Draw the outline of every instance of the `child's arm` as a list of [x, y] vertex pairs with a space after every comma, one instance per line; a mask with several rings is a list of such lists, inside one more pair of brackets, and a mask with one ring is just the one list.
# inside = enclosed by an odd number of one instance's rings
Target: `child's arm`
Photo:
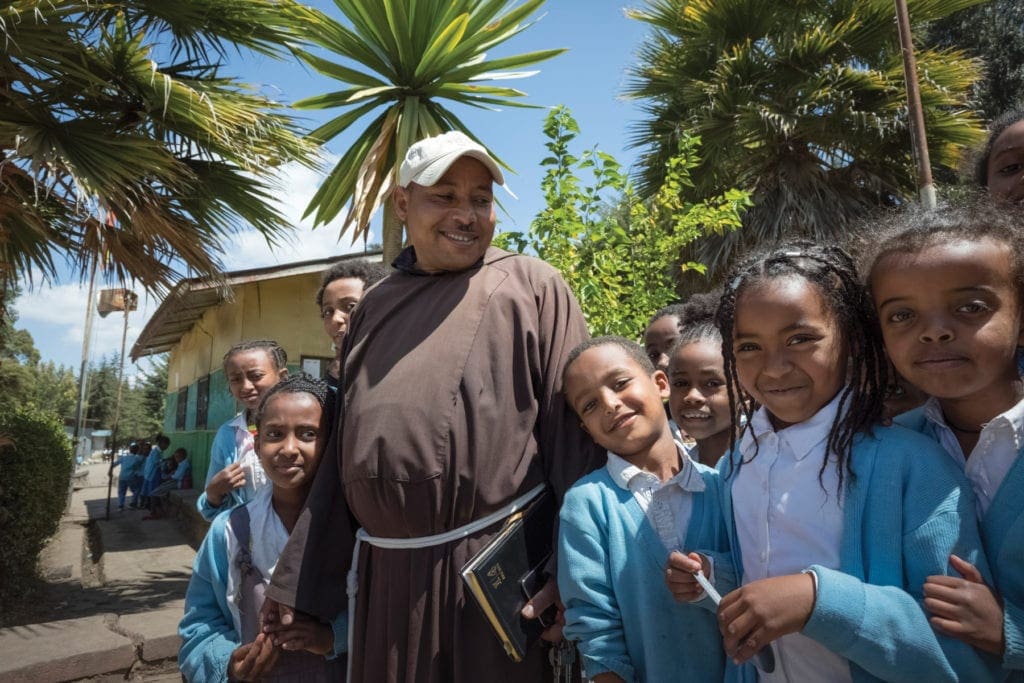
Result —
[[227, 575], [228, 569], [226, 528], [227, 514], [216, 518], [206, 536], [194, 561], [193, 572], [186, 592], [184, 617], [178, 626], [182, 644], [179, 654], [179, 666], [186, 679], [192, 683], [227, 680], [228, 668], [232, 654], [240, 644], [227, 603]]
[[812, 614], [803, 632], [876, 676], [889, 680], [990, 680], [997, 676], [999, 659], [980, 652], [964, 642], [941, 635], [932, 629], [923, 606], [923, 587], [928, 576], [952, 573], [947, 562], [952, 553], [976, 563], [983, 577], [989, 575], [976, 522], [975, 501], [969, 484], [945, 453], [915, 452], [912, 468], [903, 483], [902, 587], [872, 585], [836, 570], [814, 567], [818, 580], [818, 593]]
[[204, 519], [211, 520], [224, 509], [224, 500], [233, 489], [245, 484], [244, 472], [238, 463], [227, 464], [234, 454], [234, 429], [222, 427], [217, 432], [211, 446], [211, 458], [204, 490], [197, 500], [197, 507]]
[[635, 679], [635, 672], [626, 647], [625, 636], [616, 596], [609, 575], [608, 552], [601, 540], [597, 521], [593, 516], [595, 512], [575, 490], [570, 490], [566, 496], [560, 513], [558, 579], [561, 597], [565, 605], [565, 618], [564, 637], [570, 640], [577, 640], [585, 671], [592, 678], [605, 674], [614, 674], [629, 682]]

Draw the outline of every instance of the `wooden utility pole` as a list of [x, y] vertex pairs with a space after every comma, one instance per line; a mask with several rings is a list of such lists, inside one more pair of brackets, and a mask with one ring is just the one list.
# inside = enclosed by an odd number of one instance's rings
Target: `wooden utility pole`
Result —
[[908, 108], [912, 145], [917, 164], [919, 195], [923, 206], [929, 210], [936, 208], [936, 195], [931, 172], [929, 152], [926, 137], [925, 125], [921, 103], [916, 64], [908, 10], [906, 0], [895, 0], [896, 13], [904, 68], [908, 103]]

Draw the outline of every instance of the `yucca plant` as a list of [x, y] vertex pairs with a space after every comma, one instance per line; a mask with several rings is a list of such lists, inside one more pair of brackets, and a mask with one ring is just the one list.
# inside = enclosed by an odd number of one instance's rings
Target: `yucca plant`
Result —
[[[384, 262], [390, 262], [402, 247], [402, 227], [388, 201], [408, 146], [423, 138], [456, 129], [475, 137], [443, 101], [488, 109], [503, 106], [530, 107], [520, 99], [526, 94], [513, 88], [482, 83], [531, 76], [536, 71], [504, 71], [531, 65], [562, 53], [563, 49], [550, 49], [488, 60], [486, 52], [511, 39], [534, 23], [526, 21], [545, 0], [528, 0], [511, 8], [509, 0], [334, 0], [349, 26], [312, 10], [303, 36], [331, 54], [331, 59], [309, 51], [299, 51], [300, 56], [317, 71], [350, 87], [295, 102], [296, 108], [317, 109], [342, 108], [346, 110], [309, 134], [323, 144], [362, 121], [369, 121], [321, 185], [307, 209], [318, 225], [331, 221], [348, 206], [341, 232], [356, 240], [367, 232], [372, 214], [384, 203]], [[343, 58], [344, 64], [332, 60], [334, 56]]]
[[163, 290], [183, 275], [218, 276], [230, 235], [249, 226], [273, 241], [291, 227], [273, 204], [273, 167], [291, 160], [314, 164], [316, 150], [281, 106], [223, 72], [220, 63], [228, 50], [249, 50], [275, 57], [287, 57], [303, 13], [291, 0], [140, 0], [124, 1], [0, 0], [0, 169], [0, 284], [37, 275], [54, 278], [63, 259], [84, 276], [95, 266], [111, 280], [133, 280], [149, 290]]
[[[734, 186], [750, 191], [754, 200], [739, 231], [702, 240], [693, 258], [720, 272], [739, 249], [796, 235], [823, 241], [841, 240], [855, 220], [876, 207], [897, 205], [917, 195], [907, 116], [906, 92], [892, 0], [858, 0], [767, 2], [760, 0], [649, 0], [628, 15], [650, 25], [626, 93], [640, 101], [647, 116], [634, 127], [632, 142], [641, 148], [639, 185], [646, 194], [660, 186], [666, 160], [676, 151], [681, 134], [698, 134], [702, 141], [702, 164], [692, 172], [693, 187], [683, 189], [689, 200], [698, 200]], [[968, 105], [970, 86], [979, 76], [979, 64], [956, 50], [921, 50], [916, 54], [932, 162], [955, 167], [963, 150], [982, 137], [981, 123]], [[907, 0], [914, 22], [928, 22], [983, 0]]]

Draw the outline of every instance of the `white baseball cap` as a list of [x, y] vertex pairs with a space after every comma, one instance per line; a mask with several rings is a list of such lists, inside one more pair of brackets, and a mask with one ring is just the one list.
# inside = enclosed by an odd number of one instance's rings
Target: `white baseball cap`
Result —
[[409, 148], [399, 170], [399, 186], [406, 187], [413, 182], [422, 186], [431, 186], [438, 182], [456, 160], [463, 156], [468, 156], [481, 162], [499, 185], [504, 185], [504, 178], [501, 169], [485, 148], [460, 131], [452, 131], [418, 141]]

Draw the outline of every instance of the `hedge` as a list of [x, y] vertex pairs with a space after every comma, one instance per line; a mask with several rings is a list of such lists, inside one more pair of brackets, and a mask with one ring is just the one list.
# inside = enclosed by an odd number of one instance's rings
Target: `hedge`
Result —
[[4, 609], [30, 585], [37, 575], [38, 559], [47, 539], [56, 532], [65, 506], [70, 477], [73, 470], [73, 450], [60, 419], [56, 415], [41, 411], [30, 405], [0, 411], [0, 537], [3, 548], [0, 554], [0, 610]]

